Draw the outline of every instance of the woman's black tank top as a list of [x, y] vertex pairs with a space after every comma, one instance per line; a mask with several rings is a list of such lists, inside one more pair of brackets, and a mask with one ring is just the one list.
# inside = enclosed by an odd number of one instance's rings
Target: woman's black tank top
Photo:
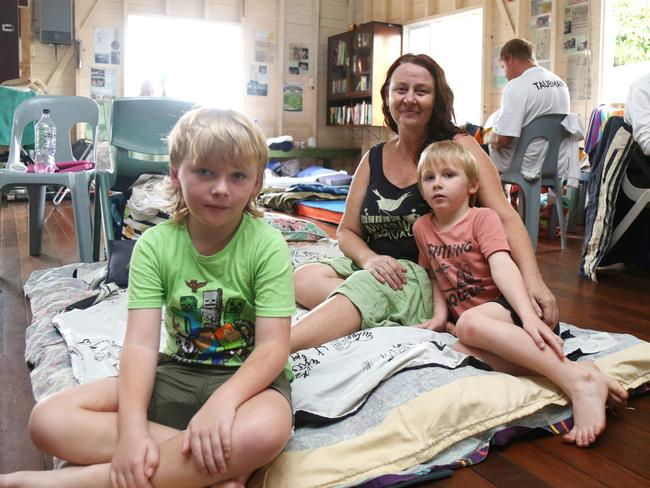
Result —
[[378, 254], [389, 255], [397, 259], [406, 259], [418, 263], [418, 251], [412, 231], [412, 225], [420, 216], [430, 212], [430, 208], [423, 199], [420, 194], [416, 183], [405, 188], [399, 188], [391, 183], [385, 176], [383, 169], [383, 147], [385, 143], [380, 143], [370, 149], [369, 156], [370, 179], [366, 194], [362, 203], [360, 220], [366, 234], [366, 241], [371, 249]]

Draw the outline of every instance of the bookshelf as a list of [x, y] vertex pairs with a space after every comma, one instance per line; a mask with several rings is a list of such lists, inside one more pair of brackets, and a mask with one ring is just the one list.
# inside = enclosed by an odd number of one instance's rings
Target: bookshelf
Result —
[[328, 38], [328, 70], [326, 122], [328, 126], [383, 126], [380, 89], [388, 68], [401, 53], [402, 25], [379, 22], [370, 22], [357, 26], [352, 30]]

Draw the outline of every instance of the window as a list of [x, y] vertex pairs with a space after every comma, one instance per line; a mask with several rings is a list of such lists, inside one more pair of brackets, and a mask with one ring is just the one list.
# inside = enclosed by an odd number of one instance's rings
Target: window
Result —
[[241, 110], [243, 106], [242, 51], [241, 26], [236, 24], [186, 19], [129, 15], [125, 48], [125, 96], [139, 96], [143, 90], [154, 96], [167, 96], [222, 108]]
[[471, 123], [482, 124], [482, 109], [481, 105], [483, 64], [482, 54], [483, 36], [483, 11], [479, 8], [404, 26], [404, 52], [425, 53], [429, 55], [443, 68], [447, 81], [454, 92], [454, 108], [457, 124]]
[[650, 11], [647, 7], [647, 3], [633, 0], [605, 0], [602, 71], [601, 101], [606, 103], [625, 102], [631, 83], [650, 71]]

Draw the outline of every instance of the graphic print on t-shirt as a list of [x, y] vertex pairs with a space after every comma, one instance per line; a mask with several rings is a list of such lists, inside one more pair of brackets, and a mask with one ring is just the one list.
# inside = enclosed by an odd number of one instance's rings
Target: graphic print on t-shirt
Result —
[[369, 208], [364, 208], [361, 214], [361, 222], [369, 236], [370, 240], [383, 239], [389, 239], [394, 240], [412, 237], [412, 225], [419, 216], [416, 209], [411, 209], [410, 214], [404, 214], [397, 211], [402, 205], [406, 199], [413, 194], [410, 192], [405, 193], [396, 199], [392, 199], [383, 197], [376, 188], [371, 192], [377, 196], [375, 203], [380, 214], [371, 216]]
[[[241, 318], [246, 301], [238, 297], [228, 297], [224, 307], [223, 298], [223, 289], [205, 290], [201, 294], [203, 304], [199, 307], [197, 298], [193, 294], [180, 297], [180, 308], [170, 307], [172, 314], [172, 324], [176, 333], [177, 350], [173, 356], [180, 361], [192, 362], [196, 361], [203, 362], [208, 361], [216, 365], [239, 365], [248, 357], [254, 343], [254, 324], [248, 320]], [[185, 283], [192, 292], [196, 293], [208, 283], [195, 280], [186, 280]]]
[[407, 192], [396, 199], [390, 199], [382, 196], [376, 188], [371, 192], [377, 196], [377, 206], [379, 210], [384, 212], [388, 214], [396, 211], [409, 196], [411, 196], [411, 192]]
[[463, 255], [472, 251], [473, 247], [472, 242], [469, 240], [464, 242], [448, 245], [428, 244], [428, 252], [430, 260], [437, 260], [439, 266], [433, 270], [436, 273], [445, 275], [442, 283], [451, 283], [452, 286], [441, 289], [446, 299], [448, 307], [453, 310], [468, 299], [482, 294], [487, 291], [481, 283], [483, 279], [475, 277], [470, 265], [463, 261]]

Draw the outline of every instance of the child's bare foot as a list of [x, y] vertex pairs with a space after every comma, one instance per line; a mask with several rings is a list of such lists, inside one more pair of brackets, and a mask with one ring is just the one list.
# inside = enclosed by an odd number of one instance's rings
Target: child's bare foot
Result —
[[[36, 488], [41, 487], [47, 487], [48, 485], [44, 483], [45, 479], [43, 475], [45, 471], [25, 471], [21, 472], [18, 472], [0, 475], [0, 488], [15, 488], [32, 487]], [[49, 486], [54, 486], [50, 484]]]
[[573, 407], [574, 427], [569, 433], [563, 436], [566, 443], [574, 443], [579, 447], [586, 447], [595, 442], [597, 436], [601, 434], [605, 427], [605, 407], [609, 391], [606, 382], [601, 379], [599, 375], [587, 368], [579, 368], [581, 373], [568, 393], [571, 399]]
[[613, 378], [601, 372], [597, 365], [592, 361], [582, 361], [574, 363], [584, 368], [600, 377], [601, 380], [604, 381], [608, 388], [608, 400], [607, 402], [608, 406], [615, 408], [622, 408], [626, 406], [629, 395], [627, 391]]

